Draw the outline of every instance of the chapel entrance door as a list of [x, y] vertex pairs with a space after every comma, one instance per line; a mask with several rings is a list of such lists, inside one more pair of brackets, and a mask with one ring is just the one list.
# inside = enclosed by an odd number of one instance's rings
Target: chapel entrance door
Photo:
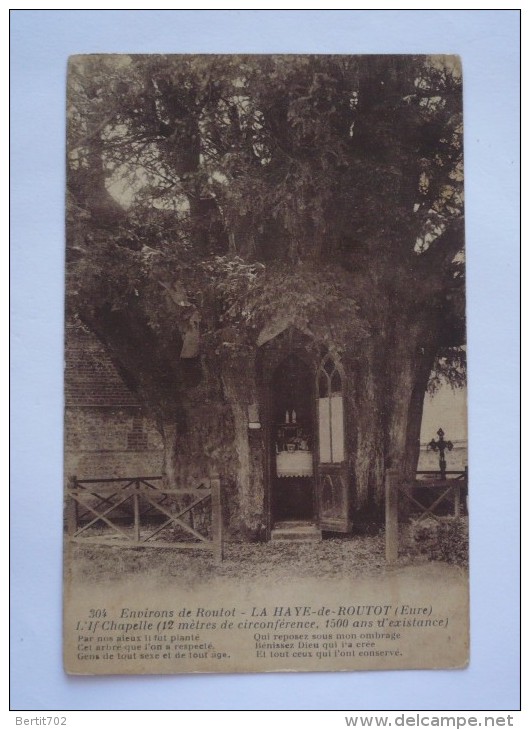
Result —
[[317, 372], [317, 384], [316, 415], [318, 440], [317, 461], [317, 495], [319, 526], [322, 531], [341, 532], [350, 532], [351, 526], [349, 503], [348, 464], [346, 450], [344, 407], [343, 401], [345, 380], [342, 368], [329, 353], [321, 359]]
[[311, 521], [315, 520], [314, 459], [314, 383], [311, 368], [299, 357], [291, 353], [275, 369], [271, 384], [272, 405], [271, 414], [271, 510], [273, 523]]

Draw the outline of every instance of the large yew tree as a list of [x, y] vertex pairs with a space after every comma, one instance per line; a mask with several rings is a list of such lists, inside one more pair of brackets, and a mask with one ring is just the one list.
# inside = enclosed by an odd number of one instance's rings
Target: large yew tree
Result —
[[86, 56], [72, 59], [69, 66], [67, 316], [79, 320], [100, 338], [125, 379], [158, 422], [166, 448], [166, 473], [173, 483], [214, 468], [220, 471], [247, 527], [259, 520], [260, 468], [248, 447], [246, 404], [256, 401], [255, 359], [261, 336], [287, 323], [313, 336], [350, 366], [355, 432], [349, 436], [356, 508], [381, 504], [384, 469], [391, 466], [409, 475], [417, 465], [423, 399], [430, 382], [444, 375], [457, 384], [463, 378], [464, 314], [461, 67], [455, 57], [395, 56]]

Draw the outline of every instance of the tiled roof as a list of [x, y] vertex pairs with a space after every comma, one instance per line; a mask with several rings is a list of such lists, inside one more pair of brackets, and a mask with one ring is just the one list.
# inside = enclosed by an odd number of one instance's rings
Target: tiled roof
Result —
[[136, 395], [126, 386], [108, 355], [97, 338], [84, 328], [75, 326], [67, 326], [66, 331], [65, 362], [65, 407], [79, 407], [83, 406], [102, 407], [138, 407], [140, 402]]

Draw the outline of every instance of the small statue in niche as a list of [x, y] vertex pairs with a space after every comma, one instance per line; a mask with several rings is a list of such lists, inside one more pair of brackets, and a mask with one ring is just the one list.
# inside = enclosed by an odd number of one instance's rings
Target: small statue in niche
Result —
[[305, 451], [309, 451], [309, 440], [307, 434], [302, 430], [304, 429], [299, 428], [296, 435], [292, 440], [297, 450]]
[[275, 445], [277, 455], [278, 454], [285, 451], [289, 452], [302, 451], [310, 451], [310, 442], [307, 434], [302, 427], [292, 424], [287, 425], [282, 425], [277, 431], [277, 435]]

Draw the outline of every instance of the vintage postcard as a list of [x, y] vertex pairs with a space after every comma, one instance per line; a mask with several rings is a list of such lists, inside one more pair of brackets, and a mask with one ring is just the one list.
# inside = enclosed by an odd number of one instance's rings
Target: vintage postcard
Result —
[[75, 674], [159, 674], [196, 672], [335, 671], [466, 667], [469, 653], [467, 464], [462, 79], [460, 58], [441, 55], [89, 55], [72, 57], [68, 66], [67, 198], [65, 383], [64, 658], [66, 671]]

